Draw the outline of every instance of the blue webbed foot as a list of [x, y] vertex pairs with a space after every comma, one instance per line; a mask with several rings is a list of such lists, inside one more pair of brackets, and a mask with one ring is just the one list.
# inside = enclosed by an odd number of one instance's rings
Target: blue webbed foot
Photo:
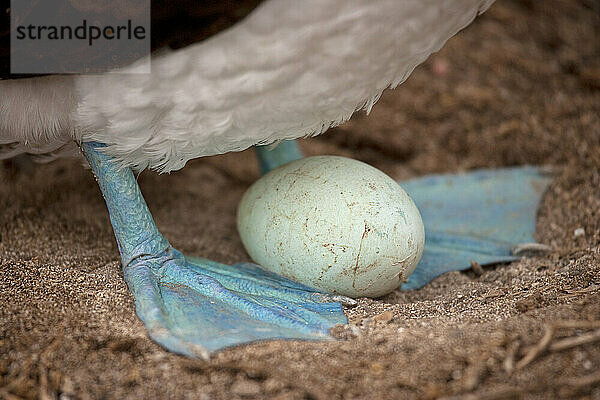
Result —
[[264, 270], [253, 264], [226, 265], [199, 258], [188, 258], [172, 247], [156, 227], [131, 170], [119, 168], [102, 150], [103, 145], [95, 143], [83, 143], [82, 149], [94, 172], [105, 199], [121, 255], [125, 280], [135, 299], [137, 314], [145, 324], [151, 337], [170, 351], [194, 357], [208, 358], [210, 352], [229, 346], [266, 339], [329, 339], [329, 329], [337, 323], [347, 323], [340, 301], [354, 302], [342, 296], [328, 295]]
[[473, 261], [482, 265], [517, 260], [524, 249], [542, 249], [548, 247], [534, 243], [535, 222], [538, 205], [551, 178], [541, 169], [526, 166], [491, 170], [481, 170], [460, 174], [432, 175], [400, 183], [413, 199], [421, 212], [426, 232], [425, 248], [420, 263], [406, 283], [402, 285], [402, 289], [418, 289], [445, 272], [469, 269]]
[[145, 324], [151, 338], [170, 350], [184, 355], [207, 358], [210, 352], [229, 346], [266, 339], [329, 339], [328, 330], [337, 323], [347, 323], [338, 297], [317, 292], [313, 289], [268, 272], [252, 264], [225, 265], [201, 258], [187, 258], [175, 249], [170, 248], [164, 252], [155, 256], [140, 257], [124, 268], [124, 275], [130, 289], [135, 297], [137, 314]]

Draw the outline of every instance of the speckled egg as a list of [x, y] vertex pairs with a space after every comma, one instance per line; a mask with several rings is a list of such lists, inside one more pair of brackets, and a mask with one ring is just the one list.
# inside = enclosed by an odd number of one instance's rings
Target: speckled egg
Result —
[[244, 195], [238, 209], [238, 228], [243, 244], [254, 261], [271, 271], [324, 291], [352, 297], [378, 297], [393, 291], [413, 272], [422, 255], [424, 244], [424, 228], [419, 211], [412, 200], [399, 184], [382, 172], [362, 162], [338, 156], [316, 156], [293, 161], [268, 173], [252, 185]]

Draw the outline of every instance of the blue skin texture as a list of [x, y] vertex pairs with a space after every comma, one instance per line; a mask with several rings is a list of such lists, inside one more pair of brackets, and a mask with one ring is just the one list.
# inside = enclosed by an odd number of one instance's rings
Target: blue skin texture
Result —
[[151, 338], [172, 352], [194, 357], [207, 358], [211, 352], [222, 348], [255, 341], [270, 339], [331, 339], [328, 333], [330, 328], [339, 323], [348, 323], [338, 296], [324, 294], [306, 286], [268, 272], [253, 264], [226, 265], [200, 258], [188, 258], [172, 247], [157, 229], [131, 170], [127, 168], [120, 169], [102, 150], [103, 144], [83, 143], [81, 147], [95, 175], [106, 202], [122, 261], [124, 277], [135, 299], [137, 316], [144, 322]]
[[276, 147], [268, 146], [256, 146], [255, 149], [262, 175], [280, 166], [303, 157], [302, 153], [295, 141], [291, 140], [286, 140], [278, 143]]
[[[347, 323], [340, 301], [352, 301], [341, 296], [329, 295], [264, 270], [255, 264], [244, 263], [231, 266], [200, 258], [187, 257], [172, 247], [157, 229], [131, 169], [118, 167], [102, 150], [104, 144], [89, 142], [81, 145], [106, 201], [122, 260], [124, 277], [135, 298], [136, 312], [145, 325], [151, 338], [170, 351], [192, 357], [208, 358], [211, 352], [230, 346], [270, 339], [330, 339], [329, 329], [339, 323]], [[470, 268], [471, 261], [486, 264], [514, 260], [513, 247], [522, 243], [533, 242], [537, 205], [550, 179], [531, 167], [481, 171], [466, 174], [431, 176], [402, 183], [403, 188], [411, 195], [422, 215], [425, 226], [426, 240], [423, 259], [402, 289], [417, 289], [445, 272]], [[256, 152], [263, 173], [302, 156], [295, 142], [286, 140], [273, 149], [266, 146], [257, 147]]]
[[538, 205], [551, 179], [538, 168], [527, 166], [521, 167], [475, 171], [463, 174], [432, 175], [400, 183], [419, 208], [425, 228], [425, 243], [423, 255], [416, 269], [402, 286], [403, 290], [418, 289], [445, 272], [470, 269], [472, 260], [482, 265], [512, 261], [519, 258], [514, 251], [517, 246], [534, 242], [535, 224]]

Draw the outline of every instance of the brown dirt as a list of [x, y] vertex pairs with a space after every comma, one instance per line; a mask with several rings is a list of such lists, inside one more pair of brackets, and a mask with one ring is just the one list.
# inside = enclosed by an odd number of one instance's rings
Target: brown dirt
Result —
[[[419, 291], [395, 292], [382, 299], [361, 299], [357, 307], [346, 310], [352, 326], [335, 330], [339, 341], [328, 343], [294, 342], [257, 343], [220, 352], [209, 362], [194, 361], [168, 353], [147, 338], [121, 274], [117, 250], [103, 201], [90, 173], [73, 160], [62, 160], [13, 176], [5, 169], [0, 184], [0, 303], [0, 398], [89, 399], [114, 398], [276, 399], [431, 398], [575, 398], [600, 399], [600, 343], [597, 339], [600, 310], [600, 9], [596, 0], [503, 1], [456, 37], [397, 90], [388, 92], [368, 118], [361, 114], [339, 128], [302, 144], [307, 154], [340, 154], [366, 161], [401, 179], [428, 173], [525, 164], [554, 165], [558, 172], [540, 208], [537, 229], [538, 240], [553, 247], [549, 254], [483, 269], [483, 274], [454, 272], [444, 275]], [[139, 180], [160, 229], [179, 250], [229, 263], [248, 260], [235, 229], [235, 207], [245, 189], [259, 176], [251, 151], [197, 160], [181, 171], [164, 177], [146, 171]], [[549, 326], [569, 320], [597, 322], [556, 328], [548, 347], [521, 368], [522, 358], [541, 340]], [[564, 337], [586, 338], [590, 340], [565, 349]], [[574, 237], [577, 228], [584, 228], [585, 235]]]

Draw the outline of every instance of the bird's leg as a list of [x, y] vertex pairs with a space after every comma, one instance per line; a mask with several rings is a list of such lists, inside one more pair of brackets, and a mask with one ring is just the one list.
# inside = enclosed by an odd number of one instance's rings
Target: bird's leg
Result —
[[122, 168], [101, 150], [105, 146], [97, 143], [84, 143], [80, 146], [95, 175], [106, 202], [122, 260], [124, 277], [135, 298], [137, 314], [145, 324], [151, 337], [169, 350], [190, 356], [207, 358], [210, 352], [224, 347], [253, 341], [278, 338], [293, 339], [328, 339], [328, 331], [334, 324], [347, 322], [337, 296], [331, 296], [266, 271], [253, 264], [226, 265], [199, 258], [188, 258], [172, 247], [157, 229], [134, 176], [130, 168]]
[[275, 145], [257, 146], [255, 147], [261, 170], [262, 173], [264, 174], [280, 166], [303, 157], [302, 153], [295, 140], [286, 140]]
[[131, 265], [137, 258], [152, 255], [156, 255], [171, 249], [169, 242], [164, 238], [157, 228], [140, 190], [132, 171], [128, 168], [118, 168], [110, 158], [101, 151], [102, 145], [95, 143], [83, 143], [81, 147], [84, 154], [87, 159], [99, 185], [107, 206], [124, 267]]

